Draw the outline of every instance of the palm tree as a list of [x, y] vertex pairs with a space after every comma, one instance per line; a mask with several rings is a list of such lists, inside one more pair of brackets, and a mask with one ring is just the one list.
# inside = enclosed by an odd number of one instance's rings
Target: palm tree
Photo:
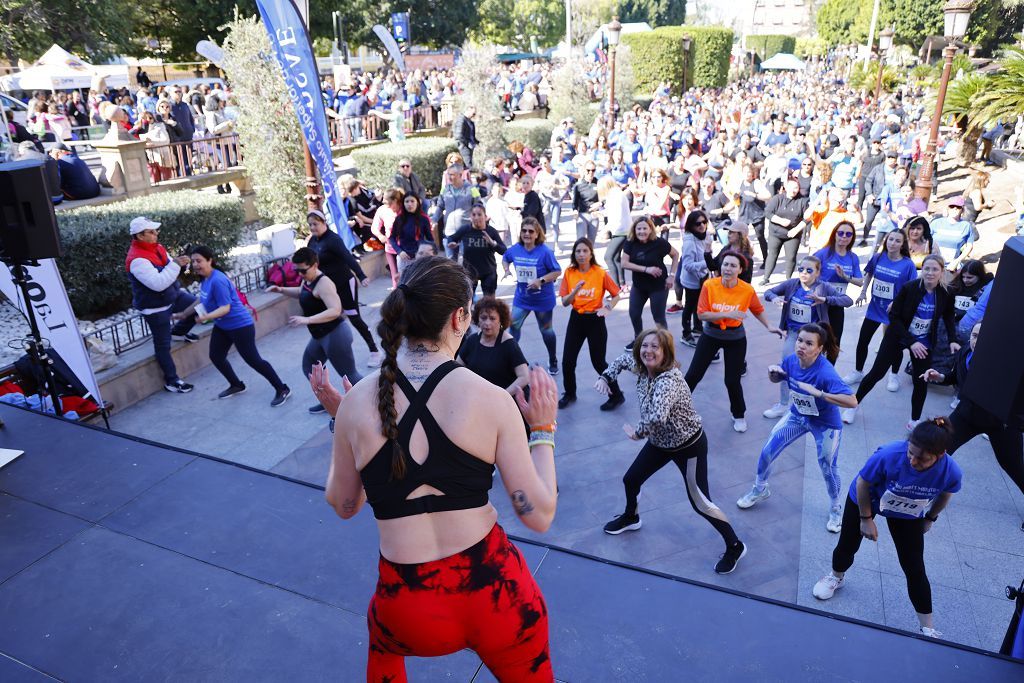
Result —
[[1024, 50], [1015, 47], [1006, 49], [1006, 54], [1000, 63], [1000, 69], [987, 78], [986, 87], [978, 95], [973, 104], [971, 118], [973, 125], [986, 126], [996, 121], [1010, 122], [1024, 114]]
[[961, 142], [958, 160], [961, 165], [967, 165], [974, 162], [977, 153], [980, 137], [983, 131], [983, 125], [973, 117], [975, 104], [978, 98], [989, 86], [989, 77], [976, 73], [970, 73], [949, 84], [943, 106], [943, 115], [952, 116], [961, 132]]

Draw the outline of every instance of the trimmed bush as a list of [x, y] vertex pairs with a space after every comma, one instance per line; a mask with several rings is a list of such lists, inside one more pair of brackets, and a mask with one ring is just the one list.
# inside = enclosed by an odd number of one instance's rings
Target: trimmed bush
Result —
[[768, 34], [748, 36], [746, 40], [748, 48], [753, 49], [762, 61], [769, 59], [776, 54], [781, 53], [796, 54], [796, 49], [797, 41], [796, 37], [787, 35]]
[[661, 82], [666, 79], [671, 85], [674, 94], [681, 93], [683, 83], [682, 34], [670, 34], [661, 29], [649, 32], [626, 34], [621, 37], [622, 43], [629, 46], [631, 52], [634, 75], [634, 92], [637, 98], [651, 97]]
[[552, 132], [554, 128], [554, 122], [546, 119], [523, 119], [510, 122], [504, 125], [503, 136], [506, 145], [517, 140], [521, 142], [536, 153], [540, 152], [548, 148]]
[[449, 153], [458, 151], [456, 143], [452, 138], [440, 137], [417, 137], [398, 142], [391, 142], [362, 148], [352, 151], [351, 157], [358, 170], [358, 177], [369, 187], [377, 191], [382, 191], [391, 187], [400, 159], [407, 158], [411, 160], [414, 171], [424, 184], [429, 194], [436, 195], [440, 193], [442, 176], [445, 169], [445, 158]]
[[[636, 93], [641, 97], [654, 91], [662, 80], [670, 82], [673, 94], [680, 94], [684, 81], [683, 69], [685, 64], [687, 71], [685, 82], [688, 87], [723, 87], [727, 84], [730, 54], [732, 49], [733, 31], [726, 28], [711, 26], [665, 26], [651, 32], [623, 35], [622, 40], [631, 48]], [[683, 57], [683, 36], [689, 36], [692, 41], [688, 58]]]
[[244, 215], [239, 197], [187, 190], [132, 198], [114, 203], [60, 211], [56, 213], [65, 256], [57, 261], [72, 305], [78, 317], [85, 319], [101, 317], [128, 308], [131, 304], [130, 288], [125, 269], [125, 259], [130, 242], [128, 229], [131, 219], [141, 215], [161, 223], [160, 241], [172, 256], [188, 244], [205, 244], [218, 254], [225, 254], [239, 243], [242, 234]]

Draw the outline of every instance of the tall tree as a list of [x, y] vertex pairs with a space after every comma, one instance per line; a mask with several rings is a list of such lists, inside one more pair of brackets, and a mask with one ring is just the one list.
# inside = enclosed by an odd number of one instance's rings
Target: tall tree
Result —
[[499, 45], [512, 47], [521, 50], [529, 50], [532, 37], [536, 37], [539, 44], [545, 47], [553, 45], [564, 37], [565, 29], [564, 5], [562, 0], [517, 0], [513, 3], [506, 0], [482, 0], [479, 6], [479, 27], [470, 34], [474, 39]]
[[684, 23], [686, 15], [686, 0], [623, 0], [619, 6], [620, 18], [621, 22], [646, 22], [653, 27], [675, 25], [680, 25]]
[[853, 2], [849, 0], [827, 0], [818, 11], [816, 17], [816, 22], [818, 34], [828, 45], [833, 46], [850, 42], [851, 38], [851, 29], [859, 14], [859, 2]]
[[136, 53], [145, 46], [139, 41], [137, 28], [141, 11], [138, 5], [124, 0], [112, 0], [84, 2], [80, 0], [3, 0], [0, 4], [0, 47], [8, 61], [15, 65], [19, 58], [31, 62], [54, 43], [88, 60], [99, 61], [121, 53]]

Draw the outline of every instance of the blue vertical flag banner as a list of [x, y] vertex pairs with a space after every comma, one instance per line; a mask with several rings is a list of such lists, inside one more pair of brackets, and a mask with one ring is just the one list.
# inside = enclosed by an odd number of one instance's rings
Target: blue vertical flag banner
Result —
[[409, 12], [399, 12], [391, 14], [392, 33], [395, 40], [400, 44], [409, 42]]
[[309, 36], [301, 15], [292, 0], [257, 0], [258, 9], [273, 46], [276, 59], [282, 68], [287, 89], [313, 160], [317, 166], [322, 183], [328, 225], [338, 233], [350, 249], [360, 243], [348, 225], [348, 217], [338, 188], [325, 109], [320, 88], [320, 79]]

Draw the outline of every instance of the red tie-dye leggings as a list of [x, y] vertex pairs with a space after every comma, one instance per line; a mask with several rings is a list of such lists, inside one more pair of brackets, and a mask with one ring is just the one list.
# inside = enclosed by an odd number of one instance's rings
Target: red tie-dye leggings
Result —
[[553, 676], [549, 653], [547, 609], [542, 594], [519, 551], [509, 540], [501, 527], [496, 524], [487, 536], [474, 546], [447, 558], [419, 564], [397, 564], [381, 558], [379, 564], [380, 577], [368, 610], [369, 646], [367, 681], [373, 683], [401, 683], [406, 681], [405, 656], [431, 657], [450, 654], [466, 648], [474, 650], [498, 680], [504, 682], [552, 682]]

